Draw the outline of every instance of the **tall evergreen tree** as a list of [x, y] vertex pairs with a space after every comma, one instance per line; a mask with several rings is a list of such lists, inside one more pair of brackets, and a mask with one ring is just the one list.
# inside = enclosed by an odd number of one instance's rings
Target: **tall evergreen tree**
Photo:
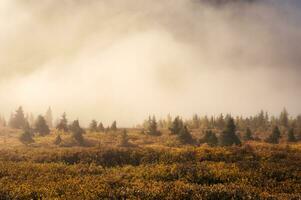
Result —
[[84, 129], [81, 128], [78, 120], [74, 120], [72, 124], [70, 126], [70, 130], [72, 134], [72, 137], [81, 145], [85, 144], [84, 143], [83, 133], [85, 132]]
[[124, 129], [122, 133], [120, 138], [119, 145], [123, 147], [129, 146], [129, 140], [128, 135], [126, 129]]
[[188, 129], [187, 126], [183, 126], [179, 132], [178, 135], [178, 137], [181, 143], [186, 144], [192, 144], [194, 141], [191, 134]]
[[45, 119], [47, 124], [49, 128], [52, 128], [53, 126], [53, 121], [52, 110], [50, 106], [46, 112], [45, 117]]
[[99, 122], [98, 127], [97, 126], [98, 131], [103, 132], [105, 131], [104, 124], [103, 126], [102, 122]]
[[273, 129], [272, 133], [265, 141], [269, 143], [276, 144], [280, 143], [279, 142], [280, 136], [281, 138], [281, 133], [278, 127], [279, 126], [275, 126]]
[[50, 132], [49, 128], [44, 117], [40, 115], [39, 115], [35, 123], [35, 130], [40, 136], [44, 136], [49, 134]]
[[236, 127], [234, 121], [235, 120], [231, 117], [230, 117], [227, 122], [225, 130], [221, 133], [219, 142], [221, 146], [226, 146], [237, 145], [241, 144], [241, 143], [237, 135], [236, 134]]
[[171, 133], [171, 134], [176, 135], [178, 135], [183, 128], [184, 126], [184, 124], [182, 120], [178, 115], [173, 121], [171, 125], [171, 127], [169, 127], [169, 129]]
[[243, 137], [244, 141], [254, 140], [252, 139], [254, 139], [252, 135], [252, 134], [251, 130], [248, 126], [245, 132]]
[[217, 138], [215, 133], [212, 132], [212, 130], [207, 130], [205, 133], [204, 137], [200, 140], [200, 143], [206, 143], [210, 146], [216, 146], [218, 143], [218, 138]]
[[20, 106], [16, 111], [14, 115], [13, 114], [10, 120], [9, 124], [11, 128], [21, 129], [25, 126], [26, 120], [24, 115], [23, 108]]
[[96, 120], [92, 120], [89, 126], [89, 130], [92, 132], [98, 132], [97, 121]]
[[295, 136], [295, 133], [294, 128], [290, 128], [290, 130], [288, 132], [288, 136], [287, 141], [290, 142], [296, 142], [297, 140]]
[[61, 131], [68, 132], [68, 121], [66, 117], [66, 113], [63, 113], [63, 114], [59, 122], [56, 127], [57, 129]]
[[284, 108], [280, 115], [279, 119], [280, 125], [287, 127], [288, 127], [289, 123], [289, 119], [287, 110]]
[[112, 126], [111, 124], [110, 130], [115, 132], [116, 130], [117, 132], [117, 122], [115, 121], [113, 121]]
[[151, 117], [153, 118], [149, 117], [148, 126], [148, 134], [156, 136], [159, 136], [160, 134], [160, 133], [157, 128], [157, 122], [155, 116]]

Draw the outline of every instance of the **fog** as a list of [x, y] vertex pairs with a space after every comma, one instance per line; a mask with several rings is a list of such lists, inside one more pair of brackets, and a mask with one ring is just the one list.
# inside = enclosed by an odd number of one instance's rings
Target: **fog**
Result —
[[111, 0], [64, 0], [60, 1], [44, 0], [0, 0], [0, 113], [8, 117], [19, 105], [23, 106], [26, 112], [44, 113], [50, 105], [56, 118], [65, 111], [70, 119], [79, 118], [85, 125], [93, 118], [108, 123], [116, 119], [121, 126], [131, 126], [140, 122], [150, 114], [155, 114], [159, 118], [169, 114], [189, 117], [195, 113], [213, 115], [221, 113], [231, 113], [235, 115], [252, 115], [263, 109], [275, 115], [285, 106], [293, 116], [301, 112], [301, 75], [301, 12], [297, 1], [258, 0], [245, 2], [240, 1], [218, 4], [205, 2], [200, 0], [129, 0], [125, 1]]

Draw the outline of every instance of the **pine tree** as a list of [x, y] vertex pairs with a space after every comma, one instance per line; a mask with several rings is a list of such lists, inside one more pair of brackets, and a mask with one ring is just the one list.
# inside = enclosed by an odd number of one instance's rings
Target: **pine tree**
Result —
[[215, 132], [214, 134], [211, 130], [207, 130], [204, 136], [200, 141], [200, 143], [206, 143], [210, 146], [216, 146], [218, 143], [218, 137], [217, 139]]
[[191, 134], [188, 129], [187, 126], [183, 126], [179, 132], [178, 136], [178, 140], [179, 139], [181, 143], [186, 144], [192, 144], [194, 141]]
[[149, 135], [158, 136], [161, 134], [157, 129], [157, 122], [155, 116], [152, 117], [154, 118], [149, 117], [148, 126], [148, 131], [147, 131]]
[[73, 138], [81, 145], [85, 144], [84, 143], [83, 133], [85, 132], [80, 126], [79, 122], [78, 120], [74, 120], [72, 124], [70, 126], [70, 130], [72, 134], [72, 138]]
[[290, 142], [296, 142], [297, 140], [295, 136], [295, 133], [294, 128], [290, 128], [289, 132], [288, 133], [288, 137], [287, 141]]
[[36, 122], [35, 123], [35, 130], [38, 134], [39, 133], [40, 136], [44, 136], [49, 134], [50, 132], [49, 128], [44, 117], [40, 115], [39, 115]]
[[68, 121], [66, 117], [66, 113], [63, 113], [63, 114], [59, 122], [56, 127], [57, 129], [61, 131], [68, 132]]
[[49, 128], [52, 128], [53, 126], [53, 120], [52, 111], [51, 107], [49, 107], [45, 115], [45, 119]]
[[244, 141], [254, 140], [253, 135], [252, 137], [252, 133], [251, 130], [248, 126], [243, 137]]
[[119, 145], [123, 147], [129, 146], [129, 140], [126, 129], [124, 129], [121, 135]]
[[196, 113], [194, 116], [193, 114], [192, 123], [192, 127], [196, 129], [200, 128], [200, 119], [198, 115]]
[[21, 129], [25, 126], [26, 120], [24, 115], [23, 108], [20, 106], [16, 111], [14, 115], [13, 114], [10, 120], [9, 125], [12, 128]]
[[283, 127], [288, 127], [289, 123], [288, 113], [286, 109], [284, 108], [280, 115], [279, 119], [280, 125], [285, 126]]
[[234, 121], [232, 117], [230, 117], [227, 122], [225, 130], [221, 133], [219, 142], [221, 146], [230, 146], [234, 144], [237, 145], [241, 144], [241, 143], [237, 135], [236, 134], [236, 127]]
[[169, 129], [172, 135], [179, 135], [180, 131], [182, 130], [184, 126], [183, 122], [179, 117], [178, 115], [173, 121], [170, 128]]
[[92, 120], [89, 126], [89, 130], [92, 132], [98, 132], [97, 121], [96, 120]]
[[56, 145], [60, 145], [62, 141], [61, 136], [59, 135], [57, 135], [53, 143]]
[[113, 121], [112, 126], [111, 124], [110, 130], [116, 132], [117, 130], [117, 122], [115, 121]]
[[34, 143], [34, 138], [33, 140], [32, 135], [29, 131], [25, 130], [21, 135], [19, 138], [19, 139], [22, 143], [27, 145], [31, 143]]
[[102, 123], [100, 121], [97, 128], [99, 130], [97, 131], [104, 132], [105, 130], [105, 129]]
[[279, 138], [280, 140], [281, 133], [278, 127], [279, 126], [275, 126], [273, 129], [272, 133], [265, 141], [269, 143], [276, 144], [280, 143], [279, 142]]

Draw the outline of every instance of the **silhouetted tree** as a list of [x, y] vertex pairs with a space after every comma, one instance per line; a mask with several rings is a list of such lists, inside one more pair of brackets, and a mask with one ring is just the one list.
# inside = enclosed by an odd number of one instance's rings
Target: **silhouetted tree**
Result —
[[126, 129], [124, 129], [121, 135], [119, 145], [124, 147], [129, 146], [129, 140]]
[[284, 108], [280, 115], [279, 119], [280, 125], [287, 127], [288, 127], [289, 123], [288, 113], [286, 109]]
[[252, 134], [251, 130], [248, 126], [244, 134], [243, 139], [245, 141], [253, 140], [254, 139], [252, 135]]
[[72, 124], [70, 126], [70, 130], [72, 134], [72, 137], [81, 145], [85, 144], [84, 143], [83, 133], [85, 132], [80, 126], [80, 125], [78, 120], [74, 120]]
[[175, 135], [179, 135], [180, 131], [182, 130], [184, 126], [183, 122], [179, 117], [178, 115], [173, 121], [171, 125], [171, 127], [169, 127], [169, 129], [171, 133], [171, 134]]
[[53, 126], [53, 120], [52, 111], [51, 107], [49, 107], [45, 115], [45, 119], [47, 124], [49, 128], [52, 128]]
[[230, 146], [234, 144], [237, 145], [241, 144], [241, 143], [237, 135], [236, 134], [236, 127], [234, 121], [232, 117], [230, 117], [227, 121], [226, 127], [224, 131], [221, 133], [219, 143], [222, 146]]
[[148, 126], [148, 131], [147, 131], [149, 135], [159, 136], [161, 134], [157, 129], [157, 122], [155, 116], [152, 117], [154, 118], [149, 117]]
[[96, 120], [92, 120], [89, 126], [89, 130], [92, 132], [97, 132], [98, 131], [97, 122]]
[[14, 115], [11, 118], [9, 122], [9, 126], [12, 128], [20, 129], [24, 128], [26, 121], [23, 110], [24, 109], [20, 106], [16, 111]]
[[66, 113], [63, 113], [63, 114], [59, 122], [56, 127], [58, 130], [68, 132], [68, 121], [66, 117]]
[[206, 143], [210, 146], [216, 146], [218, 143], [218, 137], [217, 139], [215, 132], [214, 134], [211, 130], [207, 130], [204, 136], [200, 141], [200, 143]]
[[33, 140], [32, 135], [29, 131], [25, 130], [21, 135], [19, 138], [19, 139], [22, 143], [28, 145], [26, 144], [34, 143], [34, 138]]
[[276, 144], [280, 143], [279, 142], [279, 138], [280, 140], [281, 133], [278, 127], [279, 126], [275, 126], [273, 129], [272, 133], [265, 141], [269, 143]]
[[288, 132], [288, 137], [287, 141], [290, 142], [296, 142], [297, 140], [295, 136], [295, 133], [294, 128], [290, 128], [290, 130]]
[[181, 143], [186, 144], [192, 144], [194, 141], [191, 134], [188, 129], [187, 126], [183, 126], [179, 132], [178, 135], [178, 137]]
[[49, 128], [46, 122], [44, 117], [40, 115], [39, 115], [35, 123], [35, 130], [38, 134], [39, 133], [40, 136], [44, 136], [49, 134], [50, 132]]
[[116, 130], [117, 132], [117, 122], [115, 121], [113, 121], [112, 126], [111, 124], [110, 130], [115, 132]]
[[200, 119], [198, 115], [196, 113], [194, 116], [193, 114], [192, 123], [192, 128], [198, 129], [199, 127], [200, 129]]
[[57, 135], [54, 141], [54, 144], [57, 145], [61, 144], [62, 140], [60, 135]]
[[105, 129], [102, 123], [100, 121], [97, 128], [99, 130], [97, 131], [104, 132], [105, 130]]

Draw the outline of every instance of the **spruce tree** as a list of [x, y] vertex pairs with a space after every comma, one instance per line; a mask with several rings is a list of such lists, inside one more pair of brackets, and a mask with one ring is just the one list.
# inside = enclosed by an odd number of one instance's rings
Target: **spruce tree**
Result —
[[62, 141], [61, 136], [59, 135], [57, 135], [53, 143], [56, 145], [60, 145]]
[[237, 145], [241, 144], [241, 143], [237, 135], [236, 134], [236, 127], [234, 121], [234, 120], [231, 116], [227, 121], [226, 127], [224, 131], [221, 133], [219, 143], [222, 146], [226, 146]]
[[89, 130], [92, 132], [98, 132], [97, 121], [96, 120], [92, 120], [89, 126]]
[[81, 128], [78, 120], [74, 120], [72, 124], [70, 126], [70, 130], [72, 134], [72, 137], [81, 145], [85, 144], [84, 143], [83, 133], [85, 132], [84, 129]]
[[178, 138], [182, 144], [192, 144], [194, 141], [191, 134], [188, 129], [187, 126], [183, 126], [179, 132], [178, 134]]
[[129, 140], [128, 135], [126, 129], [124, 129], [121, 135], [119, 145], [123, 147], [129, 146]]
[[280, 143], [279, 142], [279, 138], [280, 140], [281, 133], [278, 127], [279, 126], [275, 126], [273, 129], [272, 133], [265, 141], [269, 143], [276, 144]]
[[286, 109], [284, 108], [280, 115], [279, 119], [280, 123], [280, 125], [285, 126], [283, 127], [288, 127], [289, 123], [288, 113]]
[[200, 141], [200, 143], [206, 143], [210, 146], [216, 146], [218, 143], [218, 137], [217, 139], [215, 132], [214, 134], [211, 130], [207, 130], [204, 136]]
[[24, 130], [24, 131], [19, 138], [19, 139], [22, 143], [27, 145], [31, 143], [34, 143], [34, 138], [33, 140], [32, 135], [28, 130]]
[[153, 118], [149, 117], [148, 126], [148, 131], [147, 131], [149, 135], [158, 136], [160, 135], [160, 133], [157, 129], [157, 122], [155, 116], [151, 117]]
[[16, 111], [14, 115], [12, 115], [10, 120], [9, 124], [11, 128], [21, 129], [24, 128], [26, 121], [23, 110], [24, 109], [20, 106]]
[[105, 130], [105, 129], [102, 123], [100, 121], [97, 128], [99, 130], [97, 131], [104, 132]]
[[288, 137], [287, 141], [290, 142], [296, 142], [297, 140], [295, 136], [295, 133], [294, 128], [290, 128], [289, 132], [288, 133]]
[[117, 122], [115, 121], [113, 121], [112, 126], [111, 124], [110, 130], [115, 132], [116, 130], [117, 132]]
[[47, 124], [49, 128], [52, 128], [53, 126], [53, 120], [52, 111], [51, 107], [49, 107], [45, 115], [45, 119]]
[[56, 127], [57, 129], [61, 131], [68, 132], [68, 121], [66, 117], [66, 113], [63, 113], [63, 114], [59, 122]]
[[252, 133], [251, 130], [248, 126], [244, 134], [243, 139], [245, 141], [254, 140], [253, 135], [252, 137]]
[[172, 135], [179, 135], [180, 131], [182, 130], [184, 126], [183, 122], [179, 117], [178, 115], [173, 121], [170, 128], [169, 129]]
[[50, 132], [49, 128], [44, 117], [40, 115], [39, 115], [35, 123], [35, 130], [40, 136], [44, 136], [49, 134]]

